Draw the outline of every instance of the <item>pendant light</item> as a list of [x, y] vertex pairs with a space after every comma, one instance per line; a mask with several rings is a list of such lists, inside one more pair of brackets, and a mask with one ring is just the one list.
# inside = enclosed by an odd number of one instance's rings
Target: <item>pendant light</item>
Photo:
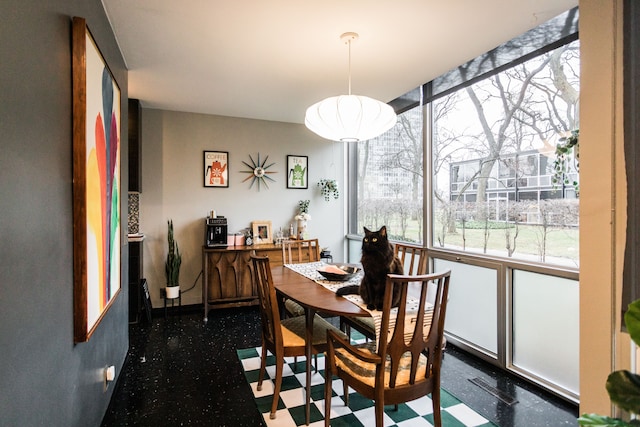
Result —
[[349, 46], [349, 78], [348, 95], [341, 95], [327, 98], [311, 106], [306, 110], [305, 121], [306, 127], [323, 138], [335, 141], [348, 142], [366, 141], [380, 135], [393, 127], [398, 119], [392, 107], [385, 103], [365, 96], [351, 95], [351, 42], [357, 40], [359, 34], [352, 32], [348, 32], [341, 35], [340, 39]]

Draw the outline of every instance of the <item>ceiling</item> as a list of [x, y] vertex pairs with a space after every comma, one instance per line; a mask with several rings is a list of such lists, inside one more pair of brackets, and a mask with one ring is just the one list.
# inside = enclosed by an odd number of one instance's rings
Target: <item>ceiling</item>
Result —
[[351, 48], [351, 69], [352, 93], [372, 97], [387, 102], [482, 53], [577, 5], [577, 0], [243, 0], [102, 0], [129, 71], [129, 97], [139, 99], [145, 108], [191, 112], [303, 124], [306, 107], [324, 98], [348, 93], [349, 67], [349, 49], [339, 38], [342, 33], [352, 31], [360, 35]]

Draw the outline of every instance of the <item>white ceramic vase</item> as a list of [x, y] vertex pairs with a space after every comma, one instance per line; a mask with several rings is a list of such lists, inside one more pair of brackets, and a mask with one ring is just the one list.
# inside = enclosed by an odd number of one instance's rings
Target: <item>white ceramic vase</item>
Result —
[[300, 240], [305, 238], [306, 234], [307, 225], [307, 221], [305, 220], [297, 220], [297, 238]]

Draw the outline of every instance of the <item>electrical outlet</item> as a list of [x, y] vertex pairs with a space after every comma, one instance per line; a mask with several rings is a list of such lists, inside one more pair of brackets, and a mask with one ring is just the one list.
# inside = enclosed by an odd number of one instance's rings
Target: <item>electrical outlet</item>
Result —
[[103, 389], [105, 392], [108, 388], [109, 384], [115, 380], [115, 366], [111, 365], [112, 366], [105, 366], [103, 372]]

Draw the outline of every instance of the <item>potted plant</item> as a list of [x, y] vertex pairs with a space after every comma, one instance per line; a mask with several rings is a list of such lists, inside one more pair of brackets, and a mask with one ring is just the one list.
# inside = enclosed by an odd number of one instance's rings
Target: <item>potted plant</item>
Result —
[[321, 193], [325, 200], [329, 202], [331, 195], [335, 199], [339, 199], [339, 193], [337, 181], [332, 179], [321, 179], [317, 184], [321, 191]]
[[[628, 412], [636, 415], [640, 414], [640, 375], [631, 372], [627, 370], [619, 370], [611, 373], [608, 377], [605, 385], [610, 398], [613, 404]], [[588, 426], [592, 427], [599, 426], [623, 427], [640, 426], [640, 421], [636, 419], [628, 422], [621, 419], [595, 414], [584, 414], [578, 418], [578, 425], [585, 427]], [[624, 316], [625, 324], [632, 340], [636, 345], [640, 345], [640, 299], [630, 303], [627, 311]]]
[[310, 200], [300, 200], [298, 203], [298, 209], [299, 213], [293, 218], [297, 221], [297, 238], [303, 240], [306, 236], [307, 221], [311, 219], [311, 217], [308, 211]]
[[578, 195], [579, 191], [579, 183], [576, 181], [571, 182], [568, 177], [569, 169], [569, 163], [571, 152], [575, 153], [575, 163], [576, 170], [579, 170], [579, 130], [572, 130], [570, 136], [566, 137], [560, 138], [561, 143], [557, 144], [555, 153], [556, 157], [553, 163], [553, 168], [552, 183], [555, 189], [560, 183], [567, 185], [573, 185]]
[[178, 246], [174, 239], [174, 233], [172, 220], [168, 220], [168, 253], [165, 265], [166, 285], [166, 297], [169, 299], [177, 298], [180, 294], [179, 281], [179, 275], [181, 263], [181, 257]]

